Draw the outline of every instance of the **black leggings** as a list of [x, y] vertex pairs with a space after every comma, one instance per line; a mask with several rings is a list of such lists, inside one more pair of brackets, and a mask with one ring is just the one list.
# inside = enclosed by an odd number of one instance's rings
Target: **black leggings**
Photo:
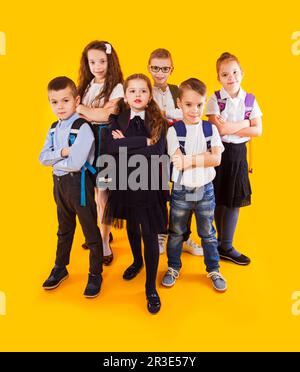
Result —
[[127, 221], [127, 233], [133, 255], [134, 259], [134, 265], [138, 267], [142, 265], [143, 261], [141, 243], [141, 236], [143, 237], [144, 247], [144, 254], [146, 269], [146, 295], [156, 291], [156, 280], [159, 258], [158, 233], [144, 233], [145, 229], [142, 224], [140, 225], [134, 222]]

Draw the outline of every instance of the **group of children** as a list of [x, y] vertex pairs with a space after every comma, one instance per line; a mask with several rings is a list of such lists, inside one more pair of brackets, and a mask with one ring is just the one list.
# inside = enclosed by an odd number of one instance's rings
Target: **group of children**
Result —
[[[254, 96], [243, 91], [241, 87], [243, 72], [237, 57], [228, 53], [223, 53], [217, 62], [217, 77], [223, 88], [209, 99], [206, 112], [209, 121], [201, 120], [206, 99], [206, 85], [196, 78], [189, 79], [177, 86], [168, 84], [168, 79], [174, 68], [171, 55], [166, 49], [158, 49], [151, 53], [147, 68], [154, 81], [153, 88], [148, 77], [143, 74], [130, 75], [124, 82], [117, 54], [111, 44], [105, 41], [92, 41], [82, 52], [78, 89], [72, 80], [64, 76], [53, 79], [48, 86], [48, 97], [52, 110], [59, 120], [52, 125], [39, 158], [42, 164], [53, 166], [54, 196], [56, 202], [59, 227], [55, 266], [43, 286], [44, 290], [58, 287], [68, 276], [67, 266], [69, 262], [77, 215], [86, 240], [82, 246], [90, 251], [90, 264], [88, 280], [84, 295], [88, 297], [96, 297], [100, 292], [102, 280], [102, 264], [109, 265], [114, 258], [110, 243], [113, 237], [110, 231], [112, 224], [126, 220], [127, 233], [133, 256], [133, 262], [123, 273], [124, 280], [132, 280], [146, 265], [146, 294], [148, 311], [154, 315], [160, 310], [161, 304], [156, 288], [156, 280], [159, 257], [167, 244], [168, 269], [162, 280], [162, 285], [169, 287], [173, 286], [180, 274], [182, 249], [197, 256], [203, 254], [207, 272], [214, 288], [219, 291], [226, 291], [226, 281], [218, 270], [220, 258], [242, 265], [250, 264], [250, 259], [232, 247], [240, 207], [251, 204], [251, 194], [246, 153], [246, 144], [252, 137], [260, 136], [262, 131], [261, 112]], [[126, 164], [128, 180], [139, 168], [130, 161], [134, 155], [142, 155], [147, 159], [146, 168], [148, 187], [135, 189], [121, 187], [117, 181], [113, 183], [117, 186], [110, 189], [108, 178], [98, 184], [95, 177], [99, 171], [99, 159], [104, 153], [114, 157], [117, 170]], [[158, 188], [151, 188], [151, 178], [163, 178], [163, 171], [160, 167], [155, 175], [150, 160], [166, 153], [170, 156], [172, 189], [170, 197], [161, 181]], [[195, 215], [198, 235], [201, 239], [202, 247], [191, 239], [191, 218]], [[144, 243], [144, 260], [142, 253], [141, 239]], [[97, 215], [100, 221], [100, 231], [97, 224]], [[168, 200], [170, 204], [169, 217], [167, 207]], [[217, 235], [213, 225], [213, 219], [216, 225]]]

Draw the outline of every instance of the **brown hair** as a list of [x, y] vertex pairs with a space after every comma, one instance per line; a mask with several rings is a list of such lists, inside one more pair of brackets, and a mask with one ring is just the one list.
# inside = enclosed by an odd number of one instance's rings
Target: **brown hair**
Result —
[[[152, 98], [145, 109], [146, 114], [149, 119], [150, 129], [150, 136], [154, 144], [161, 138], [159, 137], [166, 135], [168, 124], [167, 120], [163, 116], [159, 107], [156, 103]], [[130, 81], [135, 80], [144, 80], [147, 84], [151, 97], [152, 97], [152, 86], [150, 80], [146, 75], [142, 74], [133, 74], [126, 79], [124, 83], [124, 92], [126, 93], [128, 86]], [[127, 107], [128, 109], [128, 104]]]
[[69, 87], [72, 93], [72, 95], [75, 99], [78, 95], [78, 92], [75, 83], [71, 79], [65, 76], [61, 76], [53, 79], [48, 83], [47, 91], [57, 91], [65, 89], [68, 87]]
[[195, 78], [191, 78], [181, 83], [179, 87], [178, 98], [181, 99], [183, 94], [185, 90], [192, 90], [198, 93], [199, 95], [204, 96], [206, 95], [206, 85], [201, 81]]
[[239, 61], [237, 57], [234, 55], [227, 52], [225, 52], [221, 54], [221, 55], [218, 59], [216, 65], [217, 72], [219, 75], [219, 70], [222, 63], [226, 62], [235, 61], [239, 66], [241, 70], [241, 66]]
[[[81, 98], [82, 99], [90, 83], [94, 77], [90, 70], [88, 60], [88, 51], [93, 49], [102, 51], [106, 53], [108, 65], [103, 89], [101, 93], [94, 99], [94, 104], [99, 106], [100, 101], [103, 97], [105, 103], [109, 101], [109, 98], [113, 90], [118, 83], [123, 83], [123, 75], [120, 66], [119, 60], [117, 55], [114, 49], [111, 44], [105, 41], [99, 41], [95, 40], [88, 44], [84, 49], [81, 57], [78, 84], [78, 92]], [[109, 44], [111, 47], [111, 53], [107, 54], [106, 44]]]
[[154, 50], [151, 54], [149, 58], [148, 65], [150, 65], [152, 59], [156, 58], [161, 59], [170, 59], [171, 61], [172, 66], [173, 66], [173, 62], [171, 54], [168, 50], [161, 48]]

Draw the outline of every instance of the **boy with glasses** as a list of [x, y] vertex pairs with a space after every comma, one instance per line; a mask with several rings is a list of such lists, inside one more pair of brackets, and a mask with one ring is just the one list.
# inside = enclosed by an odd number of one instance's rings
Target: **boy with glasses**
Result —
[[[165, 49], [160, 48], [153, 51], [150, 56], [148, 63], [148, 71], [151, 75], [154, 83], [153, 86], [153, 98], [160, 108], [166, 118], [170, 124], [183, 119], [182, 110], [177, 105], [177, 101], [179, 90], [177, 85], [168, 84], [168, 80], [174, 69], [171, 53]], [[203, 249], [195, 242], [190, 237], [191, 232], [189, 228], [184, 238], [183, 251], [187, 252], [196, 256], [203, 255]], [[166, 234], [158, 234], [160, 253], [164, 253], [167, 236]], [[189, 227], [191, 224], [192, 213], [189, 222]]]

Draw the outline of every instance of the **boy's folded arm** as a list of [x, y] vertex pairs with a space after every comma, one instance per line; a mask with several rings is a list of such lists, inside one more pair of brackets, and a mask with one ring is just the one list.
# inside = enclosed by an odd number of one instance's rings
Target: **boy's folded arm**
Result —
[[92, 131], [88, 124], [83, 124], [80, 129], [74, 143], [70, 148], [69, 156], [58, 162], [54, 165], [54, 169], [59, 170], [71, 172], [74, 171], [80, 171], [80, 170], [87, 160], [89, 156], [94, 140], [94, 136]]
[[187, 155], [183, 155], [180, 150], [177, 150], [175, 154], [173, 155], [172, 160], [177, 169], [181, 170], [185, 170], [193, 168], [202, 168], [215, 167], [220, 165], [221, 159], [222, 147], [215, 146], [211, 148], [211, 150], [203, 153]]
[[53, 150], [53, 142], [51, 137], [50, 130], [47, 135], [45, 143], [41, 152], [39, 156], [39, 160], [43, 165], [48, 166], [52, 166], [64, 158], [61, 155], [61, 153], [62, 149], [58, 149], [54, 151]]
[[216, 146], [212, 146], [214, 147], [211, 147], [210, 151], [205, 152], [200, 154], [192, 155], [192, 167], [201, 167], [203, 168], [220, 166], [221, 160], [222, 147]]

